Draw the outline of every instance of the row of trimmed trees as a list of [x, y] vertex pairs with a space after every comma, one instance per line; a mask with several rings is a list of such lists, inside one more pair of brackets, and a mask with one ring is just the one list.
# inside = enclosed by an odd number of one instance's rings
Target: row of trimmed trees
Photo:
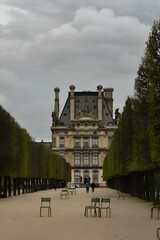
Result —
[[119, 121], [118, 128], [115, 134], [111, 145], [104, 161], [104, 178], [110, 187], [120, 190], [150, 201], [159, 200], [160, 190], [160, 21], [155, 21], [152, 26], [152, 30], [147, 41], [144, 56], [139, 67], [135, 81], [135, 92], [133, 97], [128, 97], [126, 103]]
[[20, 194], [20, 192], [26, 193], [27, 192], [32, 192], [48, 188], [54, 188], [60, 186], [64, 186], [65, 182], [70, 181], [71, 177], [71, 168], [70, 164], [66, 162], [66, 160], [55, 154], [50, 150], [52, 149], [47, 148], [43, 142], [39, 143], [32, 140], [32, 139], [25, 129], [21, 128], [12, 116], [5, 110], [0, 105], [0, 197], [5, 197], [13, 195]]

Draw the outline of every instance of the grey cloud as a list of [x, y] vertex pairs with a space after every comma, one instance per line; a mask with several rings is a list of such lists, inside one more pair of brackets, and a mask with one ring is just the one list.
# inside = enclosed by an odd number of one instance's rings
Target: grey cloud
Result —
[[[72, 64], [73, 58], [75, 63], [83, 65], [83, 62], [89, 58], [91, 64], [95, 62], [102, 61], [102, 65], [107, 61], [115, 67], [117, 59], [122, 63], [121, 59], [123, 58], [125, 50], [125, 56], [131, 58], [136, 59], [141, 49], [141, 53], [143, 54], [144, 46], [150, 27], [140, 22], [134, 17], [117, 17], [108, 9], [98, 12], [96, 9], [84, 8], [79, 11], [73, 20], [69, 23], [65, 24], [60, 27], [41, 34], [36, 37], [33, 42], [29, 42], [23, 45], [21, 53], [28, 62], [32, 59], [32, 64], [43, 68], [43, 66], [48, 66], [48, 68], [55, 68], [59, 63], [63, 69], [63, 65]], [[87, 16], [84, 22], [83, 15], [83, 10]], [[81, 25], [81, 29], [79, 29], [80, 23]], [[106, 15], [108, 11], [109, 16]]]
[[51, 134], [50, 130], [51, 120], [51, 113], [54, 107], [54, 95], [53, 90], [56, 86], [60, 88], [60, 108], [62, 109], [64, 103], [67, 97], [70, 85], [75, 85], [77, 91], [90, 90], [96, 91], [98, 85], [114, 88], [114, 108], [120, 107], [122, 111], [127, 96], [133, 93], [134, 80], [145, 46], [152, 23], [153, 19], [159, 16], [159, 2], [155, 0], [151, 2], [134, 0], [129, 1], [123, 0], [116, 1], [102, 0], [84, 0], [80, 1], [70, 0], [31, 0], [6, 0], [0, 2], [8, 5], [10, 20], [8, 24], [0, 26], [0, 102], [16, 119], [34, 138], [50, 140]]

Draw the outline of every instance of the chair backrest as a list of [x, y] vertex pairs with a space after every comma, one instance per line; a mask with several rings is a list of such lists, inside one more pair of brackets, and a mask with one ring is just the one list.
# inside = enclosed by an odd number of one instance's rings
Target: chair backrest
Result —
[[107, 203], [110, 208], [110, 198], [101, 198], [101, 205], [102, 207], [105, 203], [105, 206]]
[[42, 197], [41, 200], [41, 206], [47, 205], [50, 206], [51, 202], [51, 198], [48, 197], [44, 198], [46, 197]]
[[91, 198], [91, 206], [95, 206], [100, 205], [100, 198]]
[[68, 191], [68, 189], [62, 189], [62, 193], [63, 192], [67, 193]]

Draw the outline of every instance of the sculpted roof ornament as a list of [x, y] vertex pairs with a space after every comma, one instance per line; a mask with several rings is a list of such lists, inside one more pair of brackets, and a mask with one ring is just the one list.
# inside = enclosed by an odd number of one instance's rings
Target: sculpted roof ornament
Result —
[[87, 121], [85, 120], [90, 121], [98, 121], [98, 120], [95, 116], [91, 111], [88, 110], [90, 109], [86, 106], [85, 105], [85, 109], [81, 110], [79, 110], [79, 113], [75, 119], [75, 121]]

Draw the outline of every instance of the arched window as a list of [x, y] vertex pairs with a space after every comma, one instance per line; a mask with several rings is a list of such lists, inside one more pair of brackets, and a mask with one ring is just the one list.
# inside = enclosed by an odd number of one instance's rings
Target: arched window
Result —
[[74, 174], [74, 183], [80, 183], [80, 171], [75, 171]]
[[98, 183], [98, 176], [99, 178], [98, 174], [99, 176], [98, 170], [97, 172], [96, 170], [92, 172], [92, 178], [94, 183]]
[[90, 183], [90, 172], [88, 170], [84, 170], [83, 173], [84, 185], [86, 181], [89, 181]]

